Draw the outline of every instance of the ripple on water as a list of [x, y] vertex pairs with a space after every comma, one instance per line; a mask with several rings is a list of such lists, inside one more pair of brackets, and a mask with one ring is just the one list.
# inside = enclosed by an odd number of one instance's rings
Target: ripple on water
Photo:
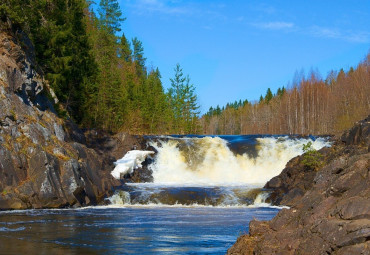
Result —
[[25, 227], [14, 228], [0, 227], [0, 232], [11, 232], [22, 231], [26, 229]]

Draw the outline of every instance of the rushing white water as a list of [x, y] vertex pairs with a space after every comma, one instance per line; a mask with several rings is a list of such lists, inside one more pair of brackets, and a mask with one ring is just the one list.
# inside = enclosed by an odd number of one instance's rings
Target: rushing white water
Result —
[[205, 188], [195, 187], [191, 188], [175, 186], [158, 186], [155, 184], [130, 184], [134, 191], [130, 196], [130, 191], [118, 190], [108, 199], [111, 204], [106, 207], [206, 207], [229, 208], [233, 208], [237, 207], [242, 208], [270, 207], [275, 208], [289, 208], [284, 206], [272, 206], [269, 202], [269, 198], [270, 192], [268, 191], [257, 188], [249, 187], [209, 187]]
[[130, 194], [128, 192], [124, 191], [117, 191], [116, 193], [109, 198], [108, 199], [111, 203], [112, 204], [117, 205], [121, 205], [119, 206], [130, 204]]
[[287, 137], [275, 137], [257, 138], [257, 157], [252, 157], [245, 153], [241, 155], [234, 154], [227, 145], [227, 141], [218, 137], [204, 137], [202, 138], [190, 138], [162, 140], [150, 143], [158, 152], [155, 158], [155, 162], [149, 166], [153, 172], [154, 183], [177, 184], [182, 185], [186, 184], [209, 185], [224, 185], [260, 183], [264, 183], [280, 173], [290, 159], [303, 153], [302, 146], [311, 140], [314, 149], [320, 149], [325, 146], [331, 146], [324, 138], [319, 138], [314, 141], [310, 139], [291, 139]]
[[266, 201], [268, 198], [270, 194], [268, 193], [270, 192], [260, 192], [256, 197], [253, 204], [255, 206], [269, 206], [269, 202], [268, 204]]
[[[131, 206], [154, 206], [195, 207], [199, 206], [224, 207], [260, 207], [271, 206], [269, 198], [270, 191], [262, 189], [263, 185], [269, 180], [280, 173], [290, 159], [303, 153], [303, 145], [311, 141], [314, 149], [319, 149], [325, 146], [330, 146], [330, 142], [323, 138], [314, 139], [292, 138], [287, 136], [277, 137], [265, 137], [261, 138], [240, 136], [238, 137], [201, 137], [184, 138], [164, 137], [154, 139], [148, 144], [154, 147], [157, 152], [154, 157], [154, 161], [147, 167], [152, 171], [153, 183], [127, 183], [110, 198], [111, 205], [122, 207]], [[139, 151], [135, 150], [129, 152], [121, 159], [116, 162], [116, 167], [111, 174], [118, 179], [125, 174], [130, 174], [141, 165], [147, 156], [155, 152], [149, 151]]]
[[134, 169], [138, 168], [142, 166], [141, 164], [145, 159], [148, 155], [153, 154], [155, 153], [151, 151], [149, 151], [131, 150], [133, 151], [128, 151], [124, 156], [124, 157], [119, 160], [115, 162], [116, 166], [114, 170], [110, 173], [114, 178], [119, 179], [121, 175], [129, 174], [133, 174]]

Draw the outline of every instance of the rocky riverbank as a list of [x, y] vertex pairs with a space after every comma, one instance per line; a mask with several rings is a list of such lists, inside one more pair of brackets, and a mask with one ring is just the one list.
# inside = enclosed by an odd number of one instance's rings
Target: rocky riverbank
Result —
[[113, 162], [120, 158], [129, 150], [135, 148], [140, 149], [144, 142], [142, 138], [121, 133], [113, 136], [92, 130], [83, 133], [72, 121], [58, 118], [53, 107], [51, 100], [57, 101], [52, 91], [44, 80], [35, 62], [33, 47], [29, 39], [20, 31], [12, 31], [8, 26], [3, 24], [0, 28], [0, 209], [53, 208], [76, 206], [95, 205], [103, 202], [104, 198], [112, 194], [114, 187], [121, 185], [120, 181], [114, 179], [110, 174], [114, 167]]
[[338, 138], [331, 148], [325, 148], [320, 151], [323, 156], [323, 164], [318, 170], [310, 169], [302, 163], [304, 156], [297, 157], [291, 160], [279, 176], [273, 178], [266, 184], [265, 188], [272, 190], [272, 202], [277, 205], [287, 205], [292, 208], [281, 210], [272, 221], [262, 221], [254, 220], [249, 223], [249, 234], [239, 237], [236, 243], [228, 250], [228, 254], [370, 254], [370, 116], [364, 120], [356, 123], [354, 127], [343, 134], [341, 138]]

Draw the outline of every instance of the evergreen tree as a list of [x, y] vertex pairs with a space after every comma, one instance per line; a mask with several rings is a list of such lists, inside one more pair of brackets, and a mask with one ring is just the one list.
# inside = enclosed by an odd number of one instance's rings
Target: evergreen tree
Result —
[[261, 94], [259, 101], [259, 103], [262, 103], [264, 100], [263, 96]]
[[[83, 115], [82, 104], [83, 106], [85, 98], [84, 84], [89, 82], [94, 79], [95, 62], [91, 53], [91, 48], [86, 30], [84, 11], [86, 4], [84, 0], [72, 0], [68, 1], [60, 0], [56, 0], [52, 2], [46, 1], [22, 1], [22, 7], [25, 23], [23, 28], [29, 33], [35, 47], [37, 61], [39, 65], [45, 73], [45, 77], [56, 93], [61, 103], [64, 107], [75, 120], [80, 121]], [[13, 7], [17, 10], [17, 6]]]
[[280, 98], [284, 95], [285, 91], [284, 85], [281, 89], [280, 86], [277, 91], [277, 94], [276, 95]]
[[219, 105], [217, 105], [216, 110], [216, 115], [220, 115], [221, 113], [221, 107], [220, 109]]
[[144, 105], [142, 113], [143, 115], [143, 122], [146, 126], [145, 130], [147, 130], [151, 133], [160, 133], [162, 129], [162, 131], [168, 130], [168, 126], [167, 126], [171, 119], [171, 114], [169, 106], [167, 102], [166, 96], [164, 92], [161, 80], [160, 81], [161, 76], [158, 68], [155, 70], [150, 72], [146, 80], [144, 85], [143, 96], [143, 101]]
[[[4, 22], [10, 21], [15, 29], [19, 28], [21, 29], [25, 29], [25, 25], [29, 22], [29, 19], [31, 15], [29, 7], [29, 0], [2, 0], [0, 4], [0, 20]], [[25, 31], [28, 32], [30, 31]]]
[[175, 120], [174, 130], [175, 132], [186, 133], [194, 132], [196, 131], [198, 115], [199, 115], [199, 106], [197, 102], [197, 97], [195, 93], [195, 89], [194, 85], [190, 83], [190, 79], [189, 76], [184, 77], [183, 71], [179, 64], [177, 64], [174, 70], [175, 72], [175, 77], [172, 79], [170, 79], [171, 83], [171, 87], [168, 92], [170, 99], [171, 106], [173, 110], [174, 114], [174, 122]]
[[142, 44], [142, 42], [135, 37], [135, 38], [132, 39], [133, 51], [133, 60], [134, 60], [138, 76], [142, 76], [146, 75], [146, 71], [145, 64], [146, 58], [144, 58], [144, 50]]
[[168, 93], [170, 100], [171, 108], [173, 109], [174, 117], [174, 126], [173, 128], [175, 132], [180, 132], [180, 128], [183, 124], [182, 122], [183, 118], [183, 114], [182, 109], [185, 101], [184, 88], [184, 83], [186, 79], [179, 64], [177, 64], [174, 70], [175, 72], [175, 77], [170, 79], [171, 83], [171, 87], [168, 91]]
[[60, 112], [67, 110], [69, 116], [85, 127], [97, 128], [112, 131], [124, 130], [137, 133], [196, 132], [199, 110], [194, 86], [190, 82], [189, 76], [184, 76], [179, 65], [176, 79], [177, 85], [170, 89], [168, 93], [164, 93], [159, 69], [152, 70], [148, 75], [145, 65], [146, 60], [142, 43], [136, 37], [132, 41], [132, 46], [123, 33], [120, 37], [116, 36], [121, 30], [121, 24], [124, 19], [117, 0], [100, 0], [97, 17], [91, 7], [92, 1], [80, 0], [5, 0], [0, 3], [0, 24], [11, 24], [14, 31], [21, 29], [29, 35], [35, 47], [38, 65], [42, 70], [47, 80], [56, 93], [62, 106]]
[[93, 13], [91, 16], [91, 37], [93, 44], [95, 59], [97, 63], [97, 73], [96, 84], [92, 84], [94, 96], [90, 97], [90, 101], [87, 104], [92, 111], [87, 116], [88, 122], [92, 122], [91, 125], [108, 130], [118, 130], [122, 128], [127, 112], [128, 97], [127, 92], [127, 88], [123, 86], [122, 79], [120, 76], [119, 61], [119, 51], [120, 47], [118, 43], [118, 39], [114, 32], [120, 31], [120, 22], [124, 20], [120, 17], [121, 12], [116, 1], [106, 0], [101, 0], [99, 7], [99, 19]]
[[122, 18], [122, 13], [118, 4], [117, 0], [101, 0], [99, 5], [99, 9], [98, 12], [99, 12], [100, 24], [102, 26], [106, 29], [108, 33], [113, 35], [117, 32], [121, 32], [121, 24], [125, 19], [126, 18]]
[[123, 33], [120, 39], [120, 58], [124, 60], [126, 62], [130, 62], [131, 60], [132, 55], [131, 46], [130, 42], [127, 39]]
[[270, 102], [273, 97], [273, 95], [270, 88], [268, 88], [265, 96], [265, 102], [268, 103]]
[[195, 93], [195, 89], [194, 85], [190, 83], [190, 82], [189, 74], [186, 78], [186, 81], [184, 89], [184, 96], [185, 98], [184, 103], [184, 107], [183, 111], [184, 113], [185, 131], [187, 134], [196, 132], [197, 125], [197, 121], [199, 116], [199, 108], [197, 96]]
[[208, 117], [209, 115], [209, 117], [214, 115], [214, 110], [212, 106], [211, 106], [206, 114]]

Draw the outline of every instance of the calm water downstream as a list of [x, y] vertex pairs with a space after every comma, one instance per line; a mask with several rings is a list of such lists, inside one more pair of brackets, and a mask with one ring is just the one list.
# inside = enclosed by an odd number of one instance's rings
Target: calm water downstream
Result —
[[118, 208], [100, 207], [72, 210], [36, 210], [5, 212], [0, 212], [0, 242], [1, 254], [137, 254], [225, 254], [226, 250], [234, 243], [239, 235], [248, 232], [248, 223], [253, 217], [263, 220], [268, 220], [275, 216], [279, 209], [265, 207], [257, 208], [245, 208], [189, 207], [174, 207], [146, 206], [144, 207], [124, 207]]

